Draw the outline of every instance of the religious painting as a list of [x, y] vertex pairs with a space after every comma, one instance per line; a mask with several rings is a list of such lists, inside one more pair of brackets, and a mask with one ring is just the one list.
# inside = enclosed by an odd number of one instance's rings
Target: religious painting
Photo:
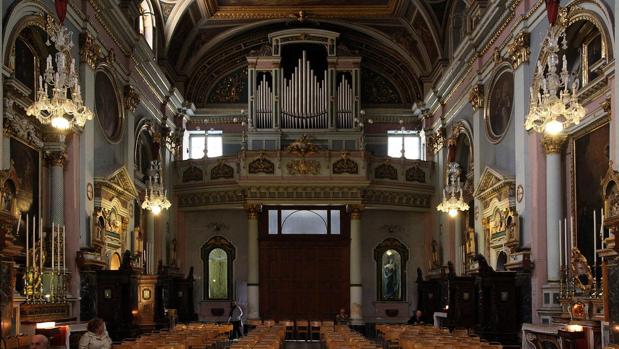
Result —
[[230, 242], [223, 237], [219, 236], [215, 236], [208, 241], [203, 245], [201, 253], [204, 267], [204, 299], [211, 300], [228, 300], [233, 298], [233, 261], [235, 257], [235, 248]]
[[593, 212], [596, 211], [598, 225], [600, 221], [600, 211], [603, 206], [603, 195], [600, 183], [607, 173], [609, 160], [609, 126], [606, 124], [575, 139], [574, 144], [574, 177], [575, 226], [577, 233], [577, 247], [591, 264], [593, 260]]
[[[40, 218], [39, 209], [40, 173], [40, 152], [16, 139], [11, 137], [10, 142], [10, 157], [18, 178], [22, 181], [19, 184], [20, 191], [17, 195], [17, 208], [21, 214], [21, 219], [25, 220], [27, 214], [30, 218], [31, 222], [33, 217]], [[25, 244], [25, 221], [22, 221], [17, 238]]]
[[111, 76], [103, 70], [96, 72], [95, 81], [95, 111], [101, 127], [108, 141], [115, 143], [119, 141], [122, 134], [123, 112], [119, 95]]
[[34, 50], [31, 45], [20, 37], [15, 41], [15, 77], [27, 87], [31, 90], [30, 97], [33, 98], [36, 90], [36, 73], [38, 69], [37, 58]]
[[513, 110], [514, 86], [514, 77], [511, 71], [505, 70], [497, 75], [490, 90], [486, 113], [486, 128], [488, 136], [492, 142], [497, 143], [502, 139], [508, 129]]

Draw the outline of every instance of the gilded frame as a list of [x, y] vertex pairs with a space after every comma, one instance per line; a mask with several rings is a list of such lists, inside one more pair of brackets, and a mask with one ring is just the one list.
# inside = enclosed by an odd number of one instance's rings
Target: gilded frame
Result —
[[513, 81], [514, 77], [513, 69], [507, 62], [498, 66], [496, 69], [490, 84], [489, 92], [486, 94], [484, 104], [484, 121], [487, 139], [492, 144], [499, 144], [504, 138], [509, 131], [514, 115], [514, 96], [515, 88], [512, 82], [511, 104], [511, 110], [508, 118], [505, 124], [505, 128], [501, 134], [495, 134], [491, 124], [491, 105], [493, 102], [493, 93], [497, 84], [504, 75], [505, 74], [511, 74]]

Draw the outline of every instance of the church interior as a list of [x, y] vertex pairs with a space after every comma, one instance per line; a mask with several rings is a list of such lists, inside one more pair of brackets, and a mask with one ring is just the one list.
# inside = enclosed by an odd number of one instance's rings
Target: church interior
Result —
[[619, 54], [614, 17], [618, 0], [1, 0], [0, 138], [0, 349], [436, 349], [568, 349], [619, 348], [619, 187], [619, 143], [614, 55]]

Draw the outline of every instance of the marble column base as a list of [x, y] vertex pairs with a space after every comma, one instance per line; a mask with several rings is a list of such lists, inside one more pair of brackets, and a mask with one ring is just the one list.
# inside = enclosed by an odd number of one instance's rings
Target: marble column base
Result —
[[248, 311], [247, 318], [250, 319], [260, 319], [259, 306], [259, 285], [248, 285], [248, 306], [247, 313]]
[[350, 285], [350, 320], [360, 320], [363, 318], [362, 303], [362, 285]]
[[562, 309], [560, 299], [560, 284], [557, 282], [550, 282], [542, 287], [542, 307], [537, 310], [540, 320], [542, 324], [552, 324], [552, 318], [560, 316], [562, 313]]

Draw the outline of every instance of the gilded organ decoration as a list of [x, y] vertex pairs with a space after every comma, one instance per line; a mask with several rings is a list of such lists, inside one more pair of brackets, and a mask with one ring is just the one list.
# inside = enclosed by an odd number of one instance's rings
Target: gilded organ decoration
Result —
[[204, 177], [204, 175], [203, 171], [199, 167], [195, 166], [192, 165], [184, 171], [183, 170], [182, 178], [182, 182], [185, 183], [195, 181], [202, 181]]
[[376, 167], [375, 170], [374, 177], [377, 179], [384, 179], [397, 180], [398, 178], [398, 172], [396, 168], [390, 164], [388, 160], [382, 164]]
[[406, 170], [406, 174], [405, 175], [406, 181], [424, 183], [426, 183], [425, 175], [426, 177], [425, 171], [421, 169], [418, 165], [414, 165]]
[[288, 162], [286, 166], [290, 175], [318, 175], [320, 172], [320, 162], [316, 160], [307, 160], [304, 159], [300, 160], [293, 160]]

